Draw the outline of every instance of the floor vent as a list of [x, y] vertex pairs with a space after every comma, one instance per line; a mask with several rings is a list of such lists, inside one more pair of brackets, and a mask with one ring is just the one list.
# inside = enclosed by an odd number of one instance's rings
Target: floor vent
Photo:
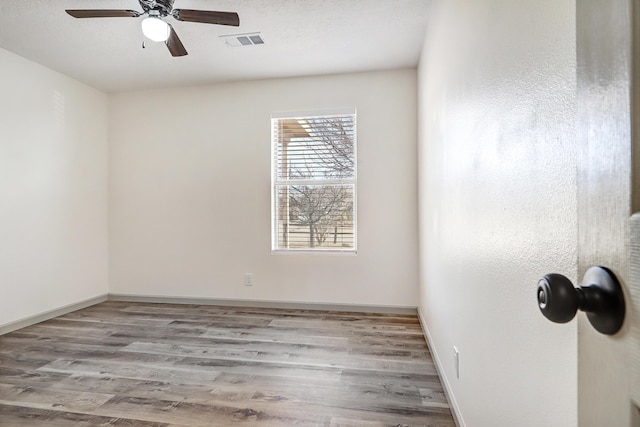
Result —
[[242, 34], [236, 34], [220, 36], [224, 41], [227, 46], [232, 47], [250, 46], [257, 45], [261, 45], [265, 44], [264, 40], [260, 33], [246, 33]]

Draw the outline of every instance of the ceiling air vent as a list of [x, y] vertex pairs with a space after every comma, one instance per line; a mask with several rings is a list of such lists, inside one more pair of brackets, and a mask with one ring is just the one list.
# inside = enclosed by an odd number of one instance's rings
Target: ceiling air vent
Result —
[[262, 45], [265, 43], [264, 40], [259, 32], [255, 33], [250, 33], [236, 34], [220, 36], [220, 38], [224, 40], [225, 44], [230, 47], [236, 47], [258, 45]]

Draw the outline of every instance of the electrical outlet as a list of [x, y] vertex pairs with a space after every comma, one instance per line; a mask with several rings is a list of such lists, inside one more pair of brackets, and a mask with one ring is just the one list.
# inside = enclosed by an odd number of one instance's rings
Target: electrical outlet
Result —
[[460, 363], [459, 352], [456, 346], [454, 346], [453, 349], [453, 355], [454, 367], [456, 375], [456, 378], [460, 379]]
[[253, 274], [251, 273], [245, 273], [244, 278], [244, 282], [245, 286], [252, 286], [253, 284]]

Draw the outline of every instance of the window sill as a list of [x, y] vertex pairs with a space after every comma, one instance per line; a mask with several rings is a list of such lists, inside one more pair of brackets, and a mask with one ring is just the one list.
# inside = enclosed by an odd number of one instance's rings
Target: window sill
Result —
[[357, 256], [357, 250], [353, 249], [346, 250], [324, 249], [308, 250], [310, 249], [278, 249], [271, 251], [272, 255], [311, 255], [315, 256], [319, 255], [342, 256]]

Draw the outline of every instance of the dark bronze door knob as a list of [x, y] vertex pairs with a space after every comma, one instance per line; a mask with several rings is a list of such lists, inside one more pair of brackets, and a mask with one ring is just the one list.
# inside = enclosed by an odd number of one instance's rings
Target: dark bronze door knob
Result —
[[625, 304], [623, 291], [614, 273], [603, 267], [592, 267], [586, 272], [580, 287], [575, 288], [569, 279], [563, 275], [554, 273], [545, 275], [538, 283], [537, 294], [538, 306], [544, 316], [555, 323], [565, 323], [572, 320], [578, 310], [585, 311], [590, 322], [595, 329], [604, 334], [612, 335], [618, 332], [623, 324], [625, 316]]

